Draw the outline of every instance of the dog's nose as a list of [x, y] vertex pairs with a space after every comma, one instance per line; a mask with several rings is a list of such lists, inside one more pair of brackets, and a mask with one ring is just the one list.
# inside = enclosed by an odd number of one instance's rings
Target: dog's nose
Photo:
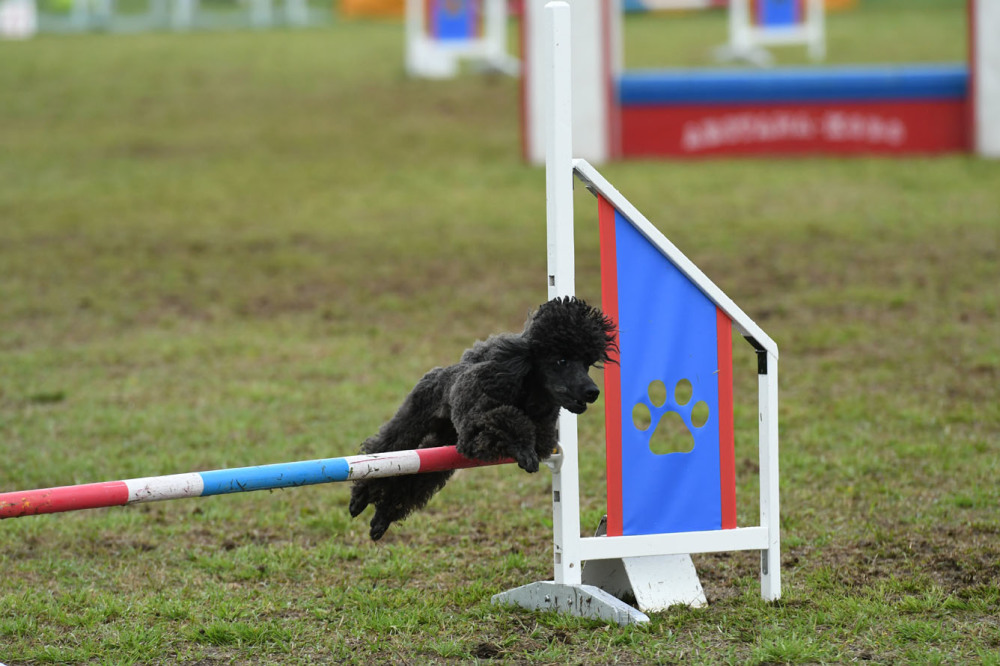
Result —
[[600, 394], [600, 390], [596, 387], [592, 387], [587, 389], [585, 393], [585, 398], [586, 402], [591, 403], [596, 401]]

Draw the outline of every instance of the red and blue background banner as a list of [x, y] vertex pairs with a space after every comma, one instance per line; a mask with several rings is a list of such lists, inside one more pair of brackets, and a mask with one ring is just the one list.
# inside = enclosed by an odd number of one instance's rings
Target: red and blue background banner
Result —
[[480, 38], [483, 32], [483, 0], [426, 0], [426, 23], [428, 35], [435, 39], [443, 41], [465, 41]]
[[[618, 325], [618, 363], [605, 366], [607, 464], [608, 536], [651, 534], [736, 528], [736, 515], [732, 372], [732, 323], [729, 317], [603, 197], [599, 197], [603, 309]], [[649, 443], [663, 417], [682, 418], [695, 443], [690, 452], [654, 453]], [[632, 417], [637, 405], [652, 416], [645, 430]], [[707, 420], [699, 424], [692, 419], [693, 409], [702, 402], [707, 408]], [[678, 396], [674, 388], [686, 380], [690, 383], [692, 396]], [[651, 387], [657, 381], [666, 386], [666, 397], [652, 395]]]
[[725, 70], [639, 70], [627, 72], [616, 81], [621, 117], [621, 152], [623, 157], [698, 156], [756, 154], [918, 154], [969, 151], [972, 141], [969, 118], [969, 71], [966, 65], [931, 64], [899, 66], [790, 67], [767, 71]]

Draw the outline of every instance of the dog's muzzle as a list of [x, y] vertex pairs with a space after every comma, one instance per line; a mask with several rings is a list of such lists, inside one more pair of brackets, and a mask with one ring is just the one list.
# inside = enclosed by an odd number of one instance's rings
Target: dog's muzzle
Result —
[[574, 395], [568, 395], [564, 401], [562, 406], [569, 411], [575, 414], [581, 414], [585, 412], [588, 404], [594, 403], [600, 395], [600, 391], [595, 385], [588, 388], [581, 393]]

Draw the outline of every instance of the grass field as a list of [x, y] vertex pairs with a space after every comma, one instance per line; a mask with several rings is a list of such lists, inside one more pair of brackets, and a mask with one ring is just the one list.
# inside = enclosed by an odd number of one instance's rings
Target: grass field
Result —
[[[492, 607], [490, 594], [551, 575], [548, 472], [530, 476], [510, 466], [464, 472], [425, 510], [371, 545], [365, 523], [348, 519], [345, 484], [29, 518], [0, 522], [0, 661], [7, 663], [440, 663], [477, 660], [522, 663], [1000, 663], [1000, 256], [1000, 164], [953, 155], [934, 159], [759, 160], [613, 164], [601, 171], [760, 324], [781, 346], [781, 469], [784, 597], [771, 605], [759, 600], [755, 553], [695, 557], [711, 606], [657, 613], [649, 626], [627, 628]], [[515, 81], [470, 75], [445, 83], [403, 78], [401, 26], [374, 20], [309, 31], [47, 37], [0, 47], [0, 489], [11, 490], [353, 454], [428, 367], [452, 362], [475, 338], [520, 327], [526, 312], [545, 299], [544, 175], [520, 162]], [[861, 12], [830, 16], [832, 61], [960, 60], [965, 52], [962, 2], [871, 3]], [[706, 63], [708, 49], [725, 37], [721, 15], [629, 18], [628, 61], [638, 66]], [[739, 522], [756, 524], [754, 366], [747, 352], [737, 366]], [[603, 514], [602, 406], [580, 418], [585, 531]], [[582, 191], [577, 195], [578, 291], [596, 301], [598, 289], [596, 206]]]

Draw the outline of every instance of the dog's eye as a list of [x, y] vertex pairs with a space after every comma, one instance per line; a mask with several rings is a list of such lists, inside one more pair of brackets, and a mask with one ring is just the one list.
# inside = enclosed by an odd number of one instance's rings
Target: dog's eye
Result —
[[561, 359], [557, 360], [556, 365], [561, 367], [566, 365], [568, 360], [564, 359]]

